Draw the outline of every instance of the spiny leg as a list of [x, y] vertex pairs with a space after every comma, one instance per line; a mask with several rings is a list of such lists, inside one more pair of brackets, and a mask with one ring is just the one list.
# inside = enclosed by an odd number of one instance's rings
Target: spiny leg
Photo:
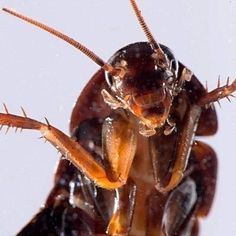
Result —
[[0, 126], [7, 126], [7, 132], [9, 128], [31, 129], [40, 131], [43, 137], [59, 150], [65, 158], [69, 160], [98, 186], [108, 189], [114, 189], [118, 188], [124, 184], [126, 180], [123, 182], [119, 177], [116, 181], [112, 181], [108, 179], [106, 172], [100, 164], [96, 162], [93, 158], [80, 144], [76, 142], [61, 131], [51, 125], [46, 118], [46, 124], [33, 119], [27, 117], [25, 112], [23, 112], [24, 116], [20, 116], [12, 114], [10, 114], [5, 106], [6, 113], [0, 113]]
[[172, 173], [170, 179], [166, 185], [162, 186], [160, 182], [157, 182], [156, 187], [157, 190], [164, 193], [168, 192], [173, 189], [180, 183], [184, 176], [184, 173], [188, 164], [189, 156], [193, 140], [194, 135], [197, 127], [197, 123], [200, 115], [201, 113], [201, 109], [198, 105], [193, 105], [188, 111], [183, 122], [183, 124], [179, 132], [178, 141], [179, 139], [176, 149], [176, 157], [172, 171]]
[[167, 192], [171, 190], [178, 185], [184, 176], [184, 172], [187, 166], [189, 157], [188, 153], [192, 145], [191, 141], [196, 130], [197, 126], [198, 119], [201, 113], [201, 107], [208, 106], [214, 102], [229, 96], [233, 96], [232, 94], [236, 89], [236, 79], [230, 85], [228, 79], [226, 85], [220, 87], [219, 81], [217, 88], [212, 91], [207, 93], [201, 98], [199, 100], [197, 104], [193, 105], [186, 117], [182, 130], [180, 133], [179, 141], [176, 154], [176, 160], [173, 168], [172, 175], [169, 182], [166, 186], [161, 186], [157, 183], [156, 187], [159, 191], [163, 192]]
[[[136, 136], [134, 131], [132, 125], [120, 116], [110, 117], [104, 122], [103, 129], [104, 155], [112, 169], [106, 169], [106, 171], [76, 142], [56, 128], [51, 125], [45, 117], [45, 123], [43, 123], [28, 117], [22, 107], [23, 116], [14, 115], [9, 113], [5, 104], [4, 103], [5, 113], [0, 113], [0, 125], [7, 126], [7, 129], [14, 127], [24, 129], [32, 129], [39, 130], [42, 134], [42, 138], [44, 138], [52, 144], [68, 159], [96, 184], [107, 189], [116, 189], [116, 202], [111, 219], [107, 228], [107, 232], [109, 235], [128, 234], [131, 226], [132, 219], [135, 200], [136, 186], [129, 180], [126, 185], [120, 188], [119, 188], [122, 184], [126, 183], [136, 148]], [[107, 178], [112, 178], [112, 181]]]
[[222, 86], [220, 86], [220, 81], [218, 78], [218, 84], [216, 89], [215, 89], [210, 92], [207, 92], [203, 97], [202, 96], [198, 102], [198, 105], [202, 107], [205, 106], [207, 106], [214, 102], [219, 102], [220, 99], [227, 98], [229, 101], [229, 96], [232, 96], [235, 97], [231, 94], [234, 93], [236, 90], [236, 78], [230, 85], [229, 83], [229, 79], [227, 79], [226, 85]]

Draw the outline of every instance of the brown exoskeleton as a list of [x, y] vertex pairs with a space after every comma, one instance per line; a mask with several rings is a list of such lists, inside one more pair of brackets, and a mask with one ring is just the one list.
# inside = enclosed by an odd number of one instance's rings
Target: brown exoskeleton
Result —
[[[168, 48], [157, 43], [143, 20], [137, 7], [135, 1], [130, 1], [147, 36], [148, 42], [131, 44], [121, 49], [106, 63], [80, 44], [60, 33], [34, 21], [28, 19], [32, 23], [64, 39], [81, 50], [102, 67], [94, 76], [85, 88], [77, 102], [72, 114], [71, 127], [72, 139], [67, 136], [46, 122], [45, 124], [25, 117], [16, 116], [8, 113], [0, 115], [0, 124], [19, 128], [40, 130], [45, 138], [58, 148], [65, 158], [72, 162], [75, 167], [71, 166], [67, 160], [62, 160], [57, 173], [55, 185], [43, 209], [18, 235], [60, 235], [63, 231], [64, 235], [73, 235], [73, 231], [80, 235], [92, 235], [96, 234], [123, 235], [178, 235], [196, 235], [198, 228], [198, 217], [207, 215], [214, 195], [216, 172], [216, 159], [214, 151], [208, 146], [201, 142], [194, 141], [195, 135], [209, 135], [216, 132], [217, 122], [214, 108], [211, 103], [229, 95], [236, 89], [236, 82], [216, 89], [209, 93], [205, 90], [198, 80], [184, 65], [177, 61], [172, 53]], [[4, 10], [26, 20], [27, 18], [8, 10]]]

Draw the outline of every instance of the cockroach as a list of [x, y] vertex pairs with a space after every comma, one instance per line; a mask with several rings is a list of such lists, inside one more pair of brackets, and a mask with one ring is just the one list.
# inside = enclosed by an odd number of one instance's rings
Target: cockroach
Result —
[[42, 138], [50, 142], [62, 155], [55, 178], [54, 186], [48, 197], [44, 206], [40, 211], [17, 235], [180, 235], [198, 235], [200, 218], [208, 215], [214, 197], [216, 184], [217, 160], [214, 150], [204, 142], [197, 141], [195, 137], [215, 134], [217, 130], [217, 118], [213, 103], [223, 98], [231, 97], [236, 89], [236, 79], [231, 84], [228, 79], [225, 85], [218, 84], [217, 88], [209, 92], [200, 82], [190, 69], [177, 60], [171, 50], [157, 41], [153, 36], [142, 16], [135, 0], [129, 0], [143, 30], [147, 37], [147, 42], [137, 42], [124, 47], [119, 50], [106, 62], [86, 47], [73, 39], [45, 25], [6, 8], [2, 10], [15, 16], [51, 33], [67, 42], [81, 51], [101, 67], [90, 80], [79, 97], [71, 115], [70, 132], [70, 137], [53, 126], [45, 117], [45, 123], [29, 118], [23, 108], [21, 116], [9, 113], [8, 108], [4, 105], [5, 113], [0, 113], [0, 125], [11, 128], [39, 130], [42, 134]]

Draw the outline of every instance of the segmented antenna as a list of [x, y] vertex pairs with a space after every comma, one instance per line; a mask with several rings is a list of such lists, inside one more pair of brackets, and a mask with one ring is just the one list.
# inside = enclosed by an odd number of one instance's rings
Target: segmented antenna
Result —
[[166, 59], [165, 53], [163, 51], [160, 46], [154, 38], [149, 28], [146, 23], [136, 2], [136, 0], [130, 0], [132, 7], [140, 25], [142, 28], [149, 42], [157, 52], [160, 59]]
[[130, 0], [132, 7], [137, 18], [139, 23], [143, 30], [145, 34], [148, 39], [148, 40], [154, 47], [155, 48], [160, 48], [160, 46], [156, 41], [153, 36], [144, 19], [142, 15], [141, 16], [141, 12], [137, 5], [136, 0]]
[[97, 64], [103, 68], [104, 70], [108, 72], [112, 75], [116, 75], [118, 76], [120, 72], [120, 70], [115, 68], [110, 65], [106, 63], [98, 56], [93, 52], [82, 44], [70, 37], [46, 25], [28, 17], [18, 13], [12, 10], [6, 8], [2, 8], [2, 10], [33, 25], [42, 29], [59, 38], [73, 46], [78, 49], [87, 56], [91, 59]]

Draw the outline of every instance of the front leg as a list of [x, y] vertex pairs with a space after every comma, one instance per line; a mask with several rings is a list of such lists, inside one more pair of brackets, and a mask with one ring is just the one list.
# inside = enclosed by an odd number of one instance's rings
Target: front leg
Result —
[[193, 105], [191, 106], [190, 106], [185, 115], [185, 117], [182, 122], [182, 124], [178, 131], [176, 145], [174, 154], [175, 158], [173, 167], [171, 171], [171, 175], [170, 179], [166, 185], [164, 186], [161, 185], [160, 181], [157, 180], [156, 189], [161, 192], [168, 192], [173, 189], [180, 183], [184, 176], [184, 172], [185, 172], [187, 166], [192, 145], [197, 127], [199, 117], [200, 117], [201, 112], [201, 108], [197, 105]]
[[226, 85], [220, 87], [220, 83], [218, 80], [218, 85], [216, 89], [212, 90], [212, 91], [207, 93], [202, 97], [199, 99], [198, 104], [199, 106], [204, 107], [202, 106], [207, 106], [216, 101], [219, 101], [220, 99], [227, 98], [229, 99], [228, 96], [233, 96], [232, 93], [234, 93], [236, 90], [236, 79], [230, 84], [229, 85], [229, 80], [228, 78]]
[[171, 190], [178, 185], [184, 176], [184, 172], [188, 163], [189, 155], [192, 147], [192, 143], [194, 138], [196, 129], [198, 124], [198, 120], [199, 118], [203, 107], [208, 106], [212, 103], [219, 100], [229, 96], [233, 96], [232, 94], [236, 89], [236, 79], [230, 85], [228, 80], [225, 86], [220, 87], [218, 82], [218, 87], [210, 92], [208, 92], [200, 98], [196, 104], [192, 105], [187, 112], [184, 120], [183, 121], [183, 125], [178, 132], [179, 132], [176, 151], [176, 157], [171, 176], [169, 181], [166, 186], [161, 186], [161, 184], [157, 182], [156, 189], [162, 192], [167, 192]]
[[119, 179], [126, 183], [133, 160], [136, 151], [137, 139], [137, 133], [135, 130], [134, 122], [122, 117], [121, 115], [115, 113], [111, 116], [105, 119], [102, 130], [102, 141], [104, 162], [108, 176], [112, 181], [116, 181]]
[[118, 114], [113, 114], [104, 121], [102, 132], [102, 137], [103, 153], [105, 165], [108, 177], [113, 181], [120, 180], [127, 183], [120, 188], [115, 190], [116, 195], [115, 200], [116, 201], [110, 221], [107, 230], [107, 235], [128, 235], [131, 227], [132, 220], [134, 207], [135, 203], [136, 187], [132, 180], [128, 179], [128, 177], [133, 160], [136, 150], [137, 138], [137, 134], [135, 130], [134, 123]]
[[[46, 124], [33, 119], [27, 117], [24, 112], [24, 116], [19, 116], [8, 113], [6, 108], [6, 114], [0, 112], [0, 126], [7, 126], [7, 130], [12, 127], [23, 129], [31, 129], [38, 130], [42, 133], [43, 137], [59, 150], [65, 158], [69, 160], [89, 178], [97, 185], [100, 187], [108, 189], [115, 189], [120, 187], [126, 183], [127, 178], [122, 178], [128, 175], [120, 173], [121, 178], [117, 178], [115, 181], [108, 178], [106, 171], [81, 145], [69, 137], [61, 131], [49, 124], [46, 119]], [[123, 149], [124, 153], [127, 151]], [[127, 173], [128, 169], [124, 172]]]

